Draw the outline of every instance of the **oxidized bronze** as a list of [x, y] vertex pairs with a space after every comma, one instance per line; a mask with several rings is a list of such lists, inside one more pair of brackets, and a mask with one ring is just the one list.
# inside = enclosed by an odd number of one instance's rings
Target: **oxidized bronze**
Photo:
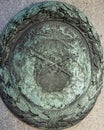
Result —
[[84, 118], [94, 105], [97, 98], [100, 92], [102, 85], [103, 58], [102, 53], [99, 37], [94, 28], [85, 15], [77, 9], [71, 5], [65, 3], [57, 2], [43, 2], [39, 3], [33, 4], [21, 11], [10, 21], [1, 35], [0, 44], [0, 77], [1, 85], [0, 83], [1, 95], [2, 99], [11, 111], [22, 120], [35, 127], [38, 127], [44, 129], [61, 129], [72, 126]]

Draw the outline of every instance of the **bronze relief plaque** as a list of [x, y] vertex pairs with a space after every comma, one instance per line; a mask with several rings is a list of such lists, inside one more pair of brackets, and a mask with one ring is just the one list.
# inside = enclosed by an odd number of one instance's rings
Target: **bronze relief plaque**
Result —
[[69, 127], [75, 124], [84, 118], [94, 105], [99, 94], [101, 90], [102, 85], [103, 65], [103, 58], [102, 49], [100, 43], [99, 37], [96, 31], [85, 15], [77, 9], [71, 5], [65, 3], [52, 1], [50, 2], [44, 2], [33, 4], [19, 12], [8, 24], [1, 35], [0, 40], [0, 83], [0, 91], [1, 97], [9, 109], [19, 118], [32, 126], [44, 129], [61, 129]]

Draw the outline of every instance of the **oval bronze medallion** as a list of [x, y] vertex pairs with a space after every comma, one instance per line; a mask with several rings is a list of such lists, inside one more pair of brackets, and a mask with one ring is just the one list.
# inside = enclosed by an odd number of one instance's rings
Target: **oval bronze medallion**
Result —
[[103, 56], [101, 47], [99, 37], [91, 23], [89, 22], [87, 17], [84, 14], [74, 7], [65, 3], [59, 2], [54, 2], [44, 2], [33, 4], [21, 11], [10, 21], [1, 35], [0, 40], [0, 83], [0, 93], [3, 100], [10, 110], [18, 117], [22, 120], [35, 127], [46, 129], [61, 129], [69, 127], [75, 124], [84, 118], [94, 105], [95, 101], [99, 94], [102, 86], [103, 64]]

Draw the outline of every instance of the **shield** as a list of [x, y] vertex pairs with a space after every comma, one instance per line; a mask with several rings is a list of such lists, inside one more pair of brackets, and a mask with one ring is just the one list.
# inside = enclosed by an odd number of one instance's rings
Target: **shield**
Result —
[[28, 7], [24, 9], [14, 16], [5, 28], [0, 37], [0, 93], [1, 97], [9, 109], [19, 118], [32, 126], [44, 129], [61, 129], [69, 127], [77, 123], [83, 119], [93, 107], [100, 92], [102, 87], [103, 63], [103, 55], [99, 37], [96, 31], [93, 26], [85, 15], [73, 6], [65, 3], [59, 2], [44, 2], [33, 4]]

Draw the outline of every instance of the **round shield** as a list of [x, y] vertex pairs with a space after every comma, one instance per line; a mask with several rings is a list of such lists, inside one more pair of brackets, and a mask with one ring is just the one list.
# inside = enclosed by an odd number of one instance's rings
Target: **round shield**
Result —
[[9, 109], [19, 118], [32, 126], [44, 129], [61, 129], [69, 127], [75, 124], [84, 118], [94, 105], [99, 94], [101, 90], [102, 85], [103, 65], [103, 58], [102, 49], [100, 43], [99, 37], [96, 31], [85, 15], [77, 9], [71, 5], [65, 3], [52, 1], [50, 2], [44, 2], [33, 4], [16, 14], [13, 18], [8, 24], [2, 33], [0, 37], [0, 93], [3, 100]]

